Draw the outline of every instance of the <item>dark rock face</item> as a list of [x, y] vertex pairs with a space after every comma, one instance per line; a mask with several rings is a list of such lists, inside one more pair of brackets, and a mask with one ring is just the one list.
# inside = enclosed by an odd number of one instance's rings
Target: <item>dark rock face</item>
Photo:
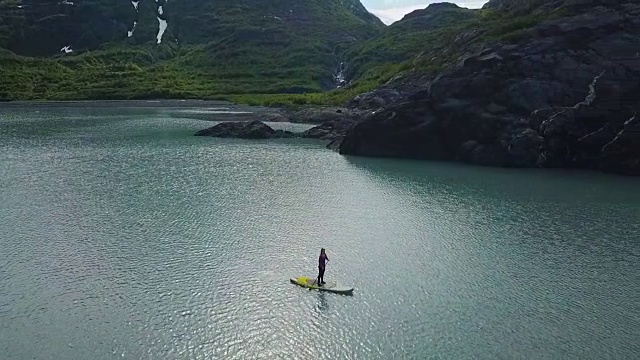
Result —
[[414, 103], [402, 103], [375, 114], [371, 118], [356, 125], [349, 131], [340, 144], [339, 149], [340, 154], [354, 154], [387, 157], [402, 157], [422, 159], [448, 159], [448, 153], [442, 138], [438, 138], [438, 130], [442, 123], [430, 114], [428, 102], [416, 102]]
[[304, 132], [302, 136], [308, 138], [314, 138], [322, 140], [332, 140], [340, 136], [344, 135], [352, 128], [355, 123], [355, 121], [348, 119], [342, 119], [338, 120], [328, 121], [322, 124], [312, 128]]
[[250, 139], [263, 139], [289, 137], [297, 136], [289, 131], [275, 130], [258, 120], [253, 121], [239, 122], [222, 122], [212, 127], [196, 132], [195, 136], [228, 137]]
[[348, 105], [351, 108], [357, 108], [365, 110], [376, 110], [392, 104], [401, 98], [401, 94], [397, 90], [390, 88], [380, 88], [370, 92], [358, 95], [351, 100]]
[[[301, 137], [309, 138], [313, 138], [332, 141], [343, 136], [356, 124], [371, 116], [371, 111], [365, 109], [355, 108], [344, 108], [333, 111], [329, 111], [325, 109], [310, 109], [305, 111], [307, 115], [306, 119], [310, 119], [322, 120], [320, 124], [304, 132]], [[305, 122], [310, 123], [313, 121], [306, 121]]]
[[371, 117], [383, 108], [388, 107], [404, 98], [403, 94], [397, 90], [385, 87], [366, 93], [360, 94], [347, 103], [345, 108], [329, 109], [306, 109], [298, 112], [291, 116], [291, 122], [318, 123], [320, 124], [304, 132], [302, 136], [308, 138], [314, 138], [324, 140], [330, 140], [329, 148], [336, 150], [347, 132], [352, 129], [355, 125]]
[[[610, 7], [591, 5], [589, 1], [557, 1], [553, 6], [569, 3], [582, 8], [576, 15], [544, 22], [528, 30], [518, 43], [470, 47], [459, 60], [458, 65], [447, 69], [411, 94], [382, 107], [366, 120], [356, 123], [340, 142], [337, 150], [343, 154], [453, 160], [493, 166], [586, 168], [628, 174], [640, 174], [639, 122], [640, 106], [640, 3], [616, 0]], [[515, 6], [512, 2], [492, 0], [488, 6], [507, 11]], [[550, 1], [523, 1], [531, 7], [548, 6]]]
[[602, 154], [604, 162], [604, 170], [607, 171], [631, 175], [640, 175], [640, 118], [634, 116], [624, 124], [621, 131], [608, 143], [602, 147]]
[[303, 137], [324, 140], [330, 140], [329, 148], [336, 150], [341, 142], [343, 137], [357, 124], [374, 115], [378, 110], [389, 106], [402, 99], [401, 93], [397, 90], [389, 88], [382, 88], [366, 93], [357, 96], [347, 103], [346, 108], [330, 109], [305, 109], [294, 114], [291, 118], [292, 122], [319, 123], [319, 125], [308, 130], [302, 134]]
[[510, 157], [510, 163], [518, 167], [532, 167], [536, 166], [544, 139], [535, 129], [528, 128], [512, 135], [507, 150]]
[[332, 121], [339, 121], [347, 118], [351, 115], [341, 109], [327, 108], [308, 108], [295, 112], [289, 116], [290, 121], [297, 123], [319, 124]]

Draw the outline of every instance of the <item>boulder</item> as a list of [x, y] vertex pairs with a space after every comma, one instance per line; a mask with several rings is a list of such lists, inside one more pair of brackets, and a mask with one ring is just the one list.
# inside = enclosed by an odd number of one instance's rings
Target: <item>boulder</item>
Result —
[[252, 121], [230, 122], [222, 122], [206, 129], [201, 130], [195, 133], [196, 136], [207, 136], [228, 138], [261, 139], [291, 137], [297, 136], [295, 134], [287, 131], [279, 130], [275, 130], [257, 119]]

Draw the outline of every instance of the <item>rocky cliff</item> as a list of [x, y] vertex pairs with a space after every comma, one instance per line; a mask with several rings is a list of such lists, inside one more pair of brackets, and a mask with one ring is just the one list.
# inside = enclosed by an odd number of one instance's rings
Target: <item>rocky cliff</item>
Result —
[[[473, 25], [460, 29], [449, 45], [429, 61], [442, 63], [442, 68], [429, 74], [412, 70], [388, 83], [383, 91], [395, 90], [399, 95], [381, 102], [372, 114], [355, 125], [340, 139], [338, 149], [341, 154], [463, 161], [481, 165], [512, 167], [551, 167], [596, 169], [624, 174], [640, 175], [640, 4], [634, 1], [555, 0], [515, 1], [491, 0], [482, 11], [491, 11], [494, 16], [524, 16], [518, 28], [500, 36], [488, 36], [489, 29]], [[351, 102], [351, 107], [363, 107], [361, 102]], [[375, 98], [378, 91], [360, 97]]]

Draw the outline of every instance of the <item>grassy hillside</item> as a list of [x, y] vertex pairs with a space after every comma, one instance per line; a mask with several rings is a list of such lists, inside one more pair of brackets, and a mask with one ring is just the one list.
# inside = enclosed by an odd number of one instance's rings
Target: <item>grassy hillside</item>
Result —
[[280, 95], [236, 96], [231, 98], [247, 102], [264, 104], [279, 103], [312, 104], [341, 104], [359, 94], [373, 90], [389, 82], [418, 79], [424, 76], [433, 77], [444, 68], [456, 64], [464, 53], [470, 49], [497, 42], [506, 43], [521, 41], [530, 35], [527, 30], [548, 19], [571, 15], [566, 8], [562, 10], [553, 10], [547, 9], [535, 12], [514, 14], [489, 8], [472, 10], [458, 7], [452, 4], [435, 4], [407, 15], [404, 19], [389, 26], [378, 36], [372, 39], [358, 44], [348, 50], [345, 56], [349, 63], [349, 75], [353, 80], [351, 84], [343, 88], [325, 92], [300, 95]]
[[[163, 17], [169, 24], [160, 44], [156, 44], [158, 21], [154, 2], [140, 2], [137, 16], [133, 6], [110, 8], [111, 0], [85, 0], [75, 7], [63, 6], [46, 0], [38, 7], [19, 8], [15, 0], [0, 0], [0, 46], [12, 51], [0, 51], [0, 100], [30, 99], [122, 99], [166, 97], [215, 98], [230, 94], [275, 93], [287, 94], [323, 91], [335, 87], [333, 76], [347, 48], [379, 33], [385, 26], [365, 10], [358, 0], [310, 0], [302, 2], [290, 0], [259, 1], [255, 0], [216, 1], [192, 0], [161, 1]], [[132, 37], [126, 37], [127, 26], [136, 19], [137, 23]], [[69, 43], [73, 44], [74, 53], [62, 54], [59, 49]], [[47, 47], [32, 39], [50, 34]], [[58, 23], [47, 21], [52, 18], [61, 19]], [[44, 57], [42, 51], [54, 52]], [[64, 37], [79, 40], [73, 42]]]
[[443, 68], [457, 64], [465, 52], [492, 43], [513, 43], [524, 40], [530, 35], [527, 30], [546, 20], [572, 15], [566, 7], [560, 10], [547, 9], [526, 13], [509, 13], [489, 8], [471, 10], [444, 3], [431, 5], [427, 9], [415, 11], [399, 21], [386, 28], [379, 36], [355, 46], [348, 51], [346, 55], [350, 64], [350, 76], [353, 80], [351, 85], [342, 89], [316, 94], [306, 95], [304, 99], [295, 99], [299, 103], [340, 103], [348, 100], [358, 94], [370, 91], [391, 81], [436, 76]]
[[[455, 63], [465, 49], [488, 42], [516, 41], [526, 34], [526, 29], [546, 19], [565, 15], [559, 12], [541, 11], [522, 15], [502, 12], [494, 9], [471, 10], [460, 8], [452, 4], [435, 4], [407, 15], [403, 20], [383, 29], [358, 2], [338, 1], [321, 3], [314, 0], [293, 3], [284, 1], [265, 4], [260, 12], [250, 12], [249, 0], [242, 0], [221, 11], [208, 2], [193, 2], [193, 7], [171, 8], [167, 2], [167, 20], [175, 17], [161, 44], [157, 46], [153, 40], [143, 41], [143, 33], [123, 41], [106, 43], [95, 49], [77, 54], [44, 59], [18, 56], [6, 51], [0, 53], [0, 100], [32, 99], [111, 99], [178, 98], [226, 99], [253, 104], [335, 104], [343, 102], [362, 92], [369, 91], [403, 74], [424, 75], [434, 74], [445, 66]], [[349, 86], [334, 91], [331, 74], [342, 60], [348, 63], [347, 73], [352, 80]], [[318, 18], [325, 22], [319, 27]]]

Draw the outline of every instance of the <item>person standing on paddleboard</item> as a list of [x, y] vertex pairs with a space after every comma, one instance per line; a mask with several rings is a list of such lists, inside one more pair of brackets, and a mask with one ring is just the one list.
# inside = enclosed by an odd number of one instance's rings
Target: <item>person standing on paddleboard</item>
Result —
[[318, 285], [322, 285], [326, 284], [323, 279], [325, 270], [326, 261], [329, 261], [324, 248], [322, 248], [320, 253], [319, 260], [319, 274], [317, 280]]

